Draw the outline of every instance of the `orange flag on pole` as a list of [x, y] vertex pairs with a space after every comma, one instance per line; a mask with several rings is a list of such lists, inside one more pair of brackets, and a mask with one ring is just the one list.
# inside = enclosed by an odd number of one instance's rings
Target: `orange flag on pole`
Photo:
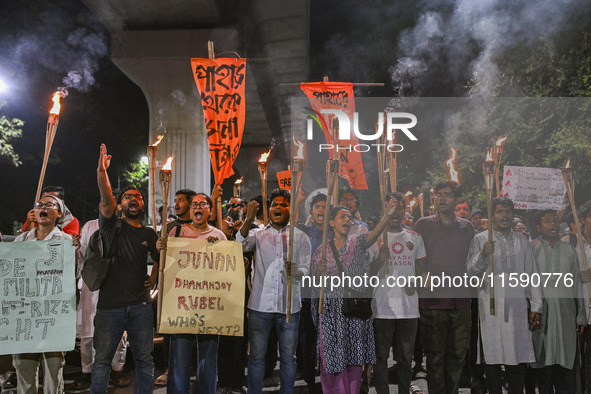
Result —
[[221, 185], [224, 180], [234, 174], [232, 167], [240, 148], [244, 129], [245, 113], [245, 77], [246, 59], [224, 58], [209, 59], [201, 58], [190, 59], [195, 81], [200, 94], [206, 126], [211, 161], [216, 183]]
[[[331, 127], [334, 115], [330, 114], [321, 115], [321, 109], [326, 109], [341, 110], [348, 116], [352, 125], [355, 106], [353, 88], [353, 84], [344, 82], [315, 82], [313, 83], [302, 83], [301, 88], [305, 93], [308, 98], [316, 116], [324, 116], [327, 126]], [[353, 145], [357, 145], [359, 141], [357, 137], [352, 134], [350, 139], [345, 141], [338, 141], [338, 146], [347, 148], [338, 151], [338, 158], [340, 162], [339, 171], [339, 176], [347, 180], [352, 188], [357, 189], [368, 189], [361, 153], [348, 148]], [[331, 130], [323, 127], [322, 128], [326, 138], [327, 144], [334, 145]], [[329, 150], [329, 156], [332, 160], [334, 154], [333, 150]]]
[[281, 171], [276, 173], [278, 181], [279, 187], [282, 189], [291, 190], [291, 170], [284, 170], [286, 171]]

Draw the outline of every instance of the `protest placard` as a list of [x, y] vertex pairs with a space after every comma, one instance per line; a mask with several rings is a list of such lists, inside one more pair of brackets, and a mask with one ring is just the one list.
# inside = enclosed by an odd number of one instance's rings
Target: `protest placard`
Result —
[[0, 243], [0, 354], [36, 353], [55, 351], [68, 351], [74, 349], [76, 330], [75, 261], [75, 250], [70, 240]]
[[559, 210], [564, 208], [565, 187], [561, 171], [557, 169], [532, 167], [504, 166], [503, 175], [503, 182], [502, 193], [503, 197], [510, 198], [514, 203], [515, 209], [550, 209]]
[[160, 333], [210, 334], [232, 336], [243, 336], [245, 281], [242, 247], [240, 243], [229, 241], [219, 241], [211, 243], [204, 239], [180, 238], [168, 238], [164, 279], [162, 312], [160, 324]]

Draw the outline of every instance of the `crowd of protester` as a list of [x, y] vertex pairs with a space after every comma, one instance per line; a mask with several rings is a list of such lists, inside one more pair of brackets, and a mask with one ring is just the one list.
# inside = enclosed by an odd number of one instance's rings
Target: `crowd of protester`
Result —
[[[216, 228], [216, 203], [224, 191], [216, 185], [211, 195], [186, 189], [177, 190], [174, 201], [175, 219], [165, 224], [170, 237], [201, 238], [213, 243], [228, 240], [243, 244], [246, 285], [243, 337], [178, 334], [164, 335], [165, 374], [154, 377], [154, 308], [151, 295], [157, 284], [159, 254], [165, 251], [167, 243], [141, 221], [145, 198], [137, 188], [129, 187], [114, 194], [107, 173], [112, 158], [102, 144], [98, 161], [97, 178], [100, 195], [99, 216], [82, 227], [66, 206], [62, 187], [48, 187], [27, 215], [25, 226], [15, 242], [71, 239], [77, 249], [78, 275], [84, 268], [85, 254], [94, 233], [100, 234], [103, 252], [114, 260], [100, 291], [91, 292], [81, 279], [77, 318], [82, 371], [71, 388], [106, 394], [110, 382], [123, 388], [131, 382], [123, 370], [128, 346], [133, 354], [135, 393], [153, 392], [154, 385], [165, 386], [170, 393], [189, 393], [192, 367], [196, 365], [195, 388], [197, 393], [262, 393], [264, 381], [279, 362], [281, 394], [293, 392], [298, 370], [306, 384], [301, 392], [358, 393], [373, 385], [378, 394], [389, 393], [389, 358], [395, 360], [394, 374], [399, 393], [422, 392], [412, 382], [421, 372], [426, 379], [429, 393], [456, 393], [461, 386], [470, 387], [473, 393], [535, 393], [587, 393], [591, 384], [591, 324], [588, 259], [591, 252], [591, 201], [582, 205], [578, 213], [582, 226], [577, 230], [572, 214], [564, 216], [569, 232], [561, 238], [562, 211], [538, 210], [531, 226], [515, 214], [513, 202], [507, 198], [493, 198], [491, 218], [462, 198], [461, 186], [446, 180], [433, 187], [437, 207], [433, 215], [415, 219], [402, 192], [389, 193], [381, 210], [364, 222], [359, 211], [361, 202], [354, 189], [339, 190], [336, 206], [327, 211], [327, 196], [320, 193], [309, 197], [308, 220], [297, 222], [290, 241], [290, 218], [307, 198], [300, 192], [292, 208], [289, 190], [274, 189], [268, 201], [268, 225], [263, 221], [261, 196], [248, 201], [236, 195], [225, 206], [221, 228]], [[18, 393], [37, 393], [40, 364], [44, 369], [43, 389], [48, 393], [64, 392], [64, 352], [13, 355]], [[306, 289], [304, 278], [344, 275], [359, 278], [365, 274], [376, 276], [379, 284], [368, 289], [360, 286]], [[481, 278], [478, 286], [434, 287], [435, 279], [445, 276]], [[491, 284], [491, 269], [495, 277], [518, 278], [518, 286]], [[392, 287], [389, 278], [422, 278]], [[288, 303], [287, 272], [293, 280], [292, 300]], [[549, 274], [550, 281], [537, 286], [532, 278]], [[293, 244], [293, 259], [287, 260], [288, 242]], [[560, 282], [557, 277], [573, 280]]]

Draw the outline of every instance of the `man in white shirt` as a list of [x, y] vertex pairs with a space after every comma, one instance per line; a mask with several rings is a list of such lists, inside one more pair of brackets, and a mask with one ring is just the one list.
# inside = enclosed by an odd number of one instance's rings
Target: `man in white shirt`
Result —
[[[396, 192], [386, 195], [386, 201], [394, 200], [396, 204], [396, 211], [389, 221], [386, 235], [388, 243], [380, 249], [379, 270], [380, 285], [375, 289], [372, 305], [377, 359], [374, 368], [374, 384], [378, 394], [389, 394], [387, 363], [390, 351], [390, 345], [394, 345], [393, 353], [397, 366], [396, 370], [399, 393], [410, 393], [411, 373], [411, 365], [419, 317], [418, 296], [414, 288], [414, 283], [409, 279], [415, 275], [415, 262], [426, 258], [424, 244], [422, 238], [417, 232], [401, 227], [404, 216], [405, 199], [403, 193]], [[384, 273], [386, 264], [388, 268], [388, 274]], [[399, 279], [406, 278], [406, 285]]]
[[[296, 372], [296, 351], [298, 339], [299, 313], [301, 306], [300, 283], [302, 276], [309, 274], [311, 248], [309, 238], [297, 228], [294, 229], [293, 249], [293, 261], [287, 261], [289, 242], [290, 193], [286, 190], [277, 189], [272, 193], [269, 211], [270, 224], [261, 229], [249, 230], [254, 221], [259, 204], [254, 200], [249, 202], [246, 220], [235, 239], [242, 243], [244, 252], [255, 251], [252, 288], [248, 304], [249, 312], [249, 325], [250, 355], [248, 365], [248, 392], [255, 394], [261, 393], [265, 366], [265, 357], [270, 329], [275, 325], [279, 340], [280, 353], [281, 393], [292, 394]], [[292, 295], [290, 323], [286, 321], [288, 289], [288, 269], [292, 272]]]

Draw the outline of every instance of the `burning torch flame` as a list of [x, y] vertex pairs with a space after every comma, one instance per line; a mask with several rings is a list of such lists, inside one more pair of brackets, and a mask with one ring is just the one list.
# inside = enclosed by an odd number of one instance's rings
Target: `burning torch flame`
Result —
[[566, 168], [570, 168], [571, 159], [569, 158], [565, 167]]
[[454, 162], [457, 154], [455, 149], [451, 147], [452, 155], [449, 159], [448, 159], [446, 163], [449, 168], [450, 176], [450, 180], [456, 182], [458, 182], [458, 172], [455, 170], [454, 166]]
[[303, 159], [303, 148], [304, 146], [302, 142], [294, 140], [294, 143], [297, 147], [297, 152], [294, 158], [297, 159]]
[[487, 150], [486, 155], [486, 161], [494, 161], [492, 155], [492, 150]]
[[243, 179], [243, 177], [240, 178], [235, 181], [235, 185], [238, 185], [242, 183]]
[[500, 147], [508, 137], [502, 137], [497, 140], [495, 145]]
[[409, 192], [406, 192], [404, 196], [407, 197], [409, 197], [413, 194], [412, 191], [407, 191]]
[[409, 205], [409, 209], [410, 208], [412, 209], [417, 202], [415, 201], [417, 200], [412, 200]]
[[158, 146], [164, 137], [164, 135], [159, 135], [158, 134], [157, 139], [151, 146], [155, 147]]
[[262, 154], [261, 155], [259, 161], [259, 163], [266, 163], [269, 155], [270, 155], [271, 150], [269, 150], [269, 151]]
[[172, 169], [172, 164], [173, 158], [174, 157], [170, 156], [165, 163], [162, 168], [163, 171], [171, 171]]
[[59, 92], [55, 92], [53, 95], [52, 100], [54, 104], [50, 111], [50, 114], [59, 115], [61, 107], [60, 103], [61, 93]]

